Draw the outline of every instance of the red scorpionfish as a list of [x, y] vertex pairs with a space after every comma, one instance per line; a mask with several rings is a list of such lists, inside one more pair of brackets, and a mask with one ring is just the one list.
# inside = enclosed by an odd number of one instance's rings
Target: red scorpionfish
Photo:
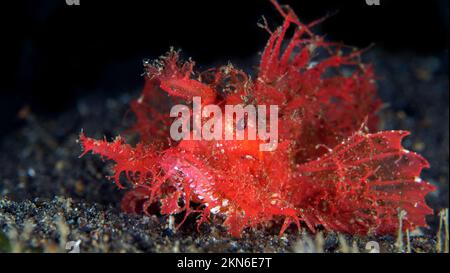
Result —
[[[404, 230], [426, 225], [425, 216], [434, 212], [425, 204], [424, 197], [436, 188], [420, 178], [421, 169], [430, 166], [423, 157], [402, 147], [402, 139], [409, 134], [405, 131], [376, 131], [377, 119], [375, 114], [381, 103], [376, 94], [375, 78], [372, 66], [360, 62], [361, 51], [344, 52], [342, 45], [327, 42], [310, 30], [320, 20], [307, 25], [300, 22], [292, 10], [272, 1], [284, 18], [284, 24], [273, 32], [265, 25], [271, 35], [262, 54], [255, 80], [231, 65], [210, 69], [202, 73], [194, 73], [192, 61], [180, 62], [178, 52], [172, 51], [153, 63], [144, 62], [146, 82], [141, 97], [130, 104], [137, 119], [133, 129], [140, 135], [140, 143], [132, 146], [119, 136], [112, 142], [88, 138], [82, 132], [80, 139], [85, 154], [90, 151], [114, 162], [114, 180], [119, 188], [124, 188], [119, 180], [123, 173], [130, 186], [121, 203], [122, 210], [129, 213], [150, 213], [150, 206], [158, 203], [161, 214], [181, 214], [180, 226], [192, 212], [198, 215], [197, 226], [210, 220], [212, 215], [218, 215], [231, 235], [239, 237], [245, 228], [254, 227], [272, 221], [282, 221], [280, 235], [292, 224], [305, 224], [313, 233], [319, 225], [328, 230], [360, 235], [373, 234], [379, 235], [395, 233], [399, 227], [399, 213], [404, 214], [402, 226]], [[202, 104], [231, 105], [279, 105], [279, 131], [278, 148], [273, 151], [259, 151], [260, 140], [187, 140], [173, 141], [169, 135], [169, 127], [173, 119], [161, 109], [162, 101], [191, 103], [195, 96], [201, 97]], [[289, 39], [285, 39], [286, 30], [294, 28], [294, 35]], [[343, 68], [351, 69], [351, 73], [343, 74]]]

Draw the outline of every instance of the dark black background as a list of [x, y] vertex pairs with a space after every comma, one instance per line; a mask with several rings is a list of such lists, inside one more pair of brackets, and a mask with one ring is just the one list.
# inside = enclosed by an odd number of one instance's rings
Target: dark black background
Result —
[[[92, 92], [102, 92], [109, 96], [138, 89], [144, 83], [141, 77], [143, 57], [154, 58], [166, 52], [170, 46], [182, 49], [184, 57], [192, 57], [201, 68], [230, 61], [248, 70], [252, 68], [249, 64], [263, 47], [268, 37], [267, 33], [255, 25], [264, 14], [272, 27], [281, 23], [282, 19], [268, 0], [220, 1], [143, 1], [81, 0], [81, 6], [67, 6], [64, 0], [4, 1], [0, 9], [1, 31], [1, 66], [0, 91], [1, 135], [21, 124], [16, 117], [19, 109], [27, 105], [38, 115], [55, 115], [73, 106], [78, 98]], [[318, 31], [331, 39], [362, 47], [375, 43], [376, 47], [396, 52], [408, 51], [423, 55], [432, 55], [448, 48], [448, 0], [421, 1], [381, 0], [381, 6], [367, 6], [364, 0], [343, 1], [329, 0], [285, 0], [281, 3], [291, 5], [304, 22], [309, 22], [331, 13], [338, 12], [319, 27]]]

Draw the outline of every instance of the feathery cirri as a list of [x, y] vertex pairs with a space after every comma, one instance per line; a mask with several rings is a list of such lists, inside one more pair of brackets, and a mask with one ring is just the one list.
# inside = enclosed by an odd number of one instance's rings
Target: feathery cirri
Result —
[[[381, 101], [377, 98], [373, 67], [358, 60], [362, 51], [345, 52], [339, 44], [327, 42], [312, 32], [311, 27], [319, 21], [306, 25], [300, 22], [292, 10], [272, 1], [284, 18], [284, 24], [272, 32], [265, 26], [271, 35], [262, 54], [256, 79], [230, 65], [210, 69], [202, 73], [194, 73], [192, 61], [180, 62], [178, 52], [172, 51], [151, 64], [146, 63], [146, 83], [141, 97], [130, 104], [136, 118], [134, 129], [140, 135], [140, 141], [134, 148], [118, 136], [113, 142], [91, 139], [81, 133], [80, 140], [85, 153], [92, 152], [114, 162], [114, 181], [121, 189], [120, 176], [124, 173], [131, 187], [122, 200], [122, 211], [133, 213], [149, 213], [150, 204], [159, 204], [161, 214], [185, 214], [180, 224], [192, 213], [199, 214], [198, 225], [209, 220], [212, 214], [219, 214], [225, 219], [223, 223], [233, 236], [239, 237], [243, 229], [278, 219], [284, 220], [280, 234], [292, 223], [300, 227], [302, 222], [313, 232], [319, 224], [326, 229], [353, 234], [390, 234], [398, 230], [398, 213], [402, 210], [407, 212], [403, 225], [404, 230], [426, 225], [425, 215], [433, 213], [424, 200], [425, 195], [434, 190], [434, 186], [420, 179], [421, 170], [429, 165], [420, 155], [402, 148], [401, 141], [409, 132], [401, 131], [376, 131], [377, 120], [376, 113]], [[278, 105], [280, 110], [279, 119], [279, 142], [276, 151], [258, 151], [258, 140], [190, 140], [172, 141], [169, 136], [169, 129], [172, 119], [156, 107], [166, 94], [174, 100], [190, 103], [195, 96], [201, 97], [203, 104], [230, 105]], [[284, 46], [286, 30], [294, 28], [294, 33]], [[341, 72], [344, 67], [352, 71], [347, 76]]]

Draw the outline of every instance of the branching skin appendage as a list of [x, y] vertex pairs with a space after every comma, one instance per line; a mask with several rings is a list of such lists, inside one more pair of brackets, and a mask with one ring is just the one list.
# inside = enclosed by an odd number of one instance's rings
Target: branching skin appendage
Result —
[[[233, 236], [239, 237], [244, 228], [255, 227], [266, 222], [283, 219], [280, 235], [293, 223], [300, 228], [304, 225], [314, 232], [318, 226], [330, 230], [352, 234], [394, 234], [399, 227], [398, 214], [402, 211], [406, 212], [402, 228], [407, 231], [426, 224], [425, 216], [434, 212], [425, 204], [424, 197], [436, 188], [420, 178], [421, 169], [428, 167], [427, 161], [419, 155], [404, 149], [400, 142], [409, 132], [401, 131], [376, 131], [377, 123], [376, 111], [381, 104], [376, 94], [375, 78], [372, 66], [360, 62], [361, 51], [345, 52], [340, 45], [327, 42], [310, 30], [313, 24], [303, 25], [291, 9], [280, 6], [273, 1], [285, 20], [283, 25], [270, 33], [270, 37], [263, 52], [255, 80], [231, 65], [211, 69], [199, 74], [193, 72], [193, 61], [181, 62], [178, 53], [172, 50], [165, 56], [151, 64], [145, 63], [146, 84], [140, 98], [130, 103], [137, 120], [133, 128], [140, 136], [140, 143], [133, 147], [118, 136], [113, 142], [91, 139], [81, 133], [80, 140], [85, 154], [91, 152], [115, 163], [113, 181], [122, 189], [119, 179], [124, 174], [131, 187], [122, 200], [122, 210], [129, 213], [148, 213], [151, 205], [158, 204], [162, 214], [184, 214], [180, 226], [189, 215], [197, 214], [199, 226], [217, 213], [225, 219], [223, 224]], [[172, 118], [156, 105], [166, 94], [175, 102], [190, 103], [194, 97], [201, 97], [203, 104], [216, 104], [222, 108], [226, 105], [279, 105], [279, 141], [277, 150], [261, 152], [257, 141], [241, 140], [186, 140], [174, 141], [170, 139], [169, 128]], [[286, 31], [290, 28], [295, 29], [292, 38], [282, 47]], [[343, 75], [338, 71], [344, 66], [354, 68], [351, 75]], [[329, 52], [325, 57], [319, 57], [318, 51]]]

